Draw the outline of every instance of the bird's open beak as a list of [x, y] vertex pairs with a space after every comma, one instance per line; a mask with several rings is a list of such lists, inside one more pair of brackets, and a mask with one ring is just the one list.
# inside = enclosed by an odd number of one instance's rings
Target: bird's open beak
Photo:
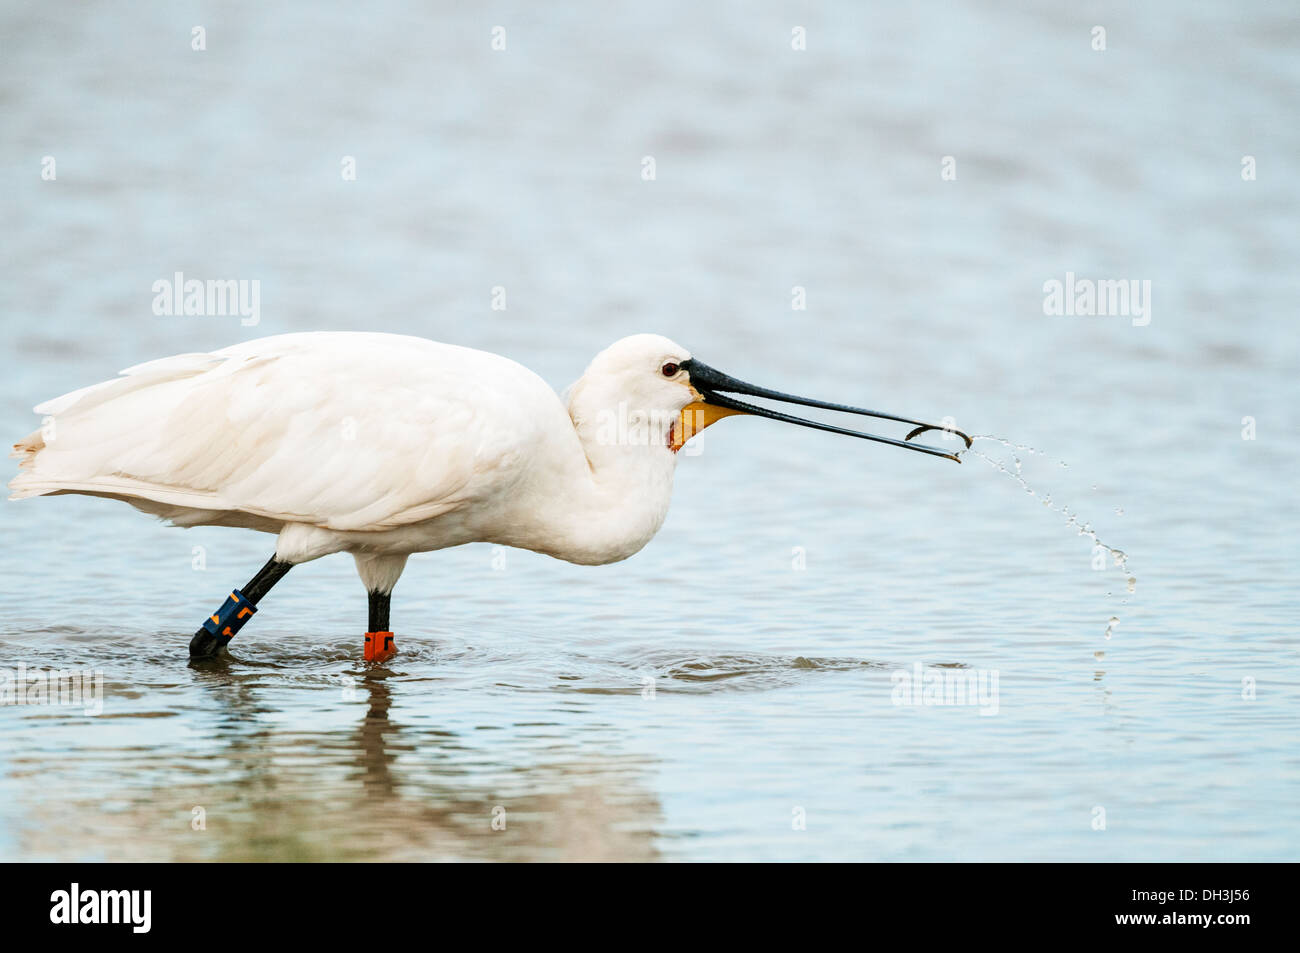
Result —
[[[938, 448], [911, 443], [912, 438], [929, 431], [947, 431], [961, 438], [969, 449], [972, 438], [954, 429], [889, 414], [796, 396], [752, 385], [729, 376], [694, 359], [688, 359], [679, 366], [688, 373], [692, 387], [699, 399], [683, 408], [679, 425], [673, 428], [672, 449], [677, 450], [696, 433], [723, 417], [739, 414], [755, 415], [807, 427], [892, 445], [961, 462], [958, 454]], [[798, 417], [736, 399], [728, 394], [745, 395], [886, 420], [912, 425], [912, 429], [901, 439], [860, 432]]]

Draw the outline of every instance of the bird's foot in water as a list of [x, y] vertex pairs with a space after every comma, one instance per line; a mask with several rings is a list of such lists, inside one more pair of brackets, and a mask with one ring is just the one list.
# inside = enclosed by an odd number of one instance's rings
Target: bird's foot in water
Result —
[[191, 640], [189, 652], [191, 658], [215, 658], [257, 610], [255, 601], [236, 588], [217, 611], [207, 619]]
[[201, 628], [193, 637], [189, 645], [189, 657], [196, 660], [217, 658], [225, 647], [230, 641], [230, 637], [212, 634], [206, 628]]
[[364, 647], [364, 660], [368, 662], [382, 662], [392, 657], [396, 651], [393, 633], [389, 631], [365, 632]]

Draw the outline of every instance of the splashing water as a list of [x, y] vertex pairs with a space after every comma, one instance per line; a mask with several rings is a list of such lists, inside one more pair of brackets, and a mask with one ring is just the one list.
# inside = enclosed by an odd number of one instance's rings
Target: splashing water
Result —
[[[1022, 473], [1023, 463], [1021, 455], [1047, 457], [1046, 453], [1030, 446], [1020, 444], [992, 435], [972, 435], [971, 441], [987, 441], [996, 443], [1011, 451], [1011, 464], [971, 447], [957, 452], [959, 457], [970, 454], [980, 459], [1012, 479], [1031, 496], [1039, 500], [1044, 507], [1063, 516], [1068, 526], [1076, 530], [1077, 534], [1089, 538], [1095, 547], [1106, 552], [1126, 577], [1126, 589], [1129, 594], [1135, 592], [1137, 579], [1130, 570], [1128, 554], [1103, 542], [1088, 522], [1082, 522], [1078, 513], [1072, 511], [1064, 504], [1057, 505], [1049, 494], [1040, 495], [1027, 481]], [[1109, 641], [1120, 621], [1118, 617], [1111, 615], [1103, 637]], [[1056, 460], [1058, 468], [1068, 468], [1066, 461]], [[1122, 515], [1123, 509], [1116, 509], [1117, 515]]]

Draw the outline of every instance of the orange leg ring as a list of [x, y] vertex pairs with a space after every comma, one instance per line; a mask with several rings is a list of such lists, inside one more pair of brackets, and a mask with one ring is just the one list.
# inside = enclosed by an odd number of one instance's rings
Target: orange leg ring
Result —
[[392, 656], [396, 651], [393, 632], [387, 631], [365, 633], [364, 648], [364, 661], [383, 661]]

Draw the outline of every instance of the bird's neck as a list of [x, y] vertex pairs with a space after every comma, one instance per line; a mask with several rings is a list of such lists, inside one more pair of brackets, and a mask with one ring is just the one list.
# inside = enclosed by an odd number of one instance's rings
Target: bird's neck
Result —
[[570, 404], [571, 419], [581, 452], [565, 482], [567, 498], [556, 514], [556, 524], [548, 528], [558, 544], [551, 554], [574, 562], [599, 564], [621, 560], [637, 552], [655, 535], [667, 515], [677, 457], [668, 447], [668, 425], [658, 420], [643, 420], [640, 415], [625, 413], [618, 408], [597, 408]]

